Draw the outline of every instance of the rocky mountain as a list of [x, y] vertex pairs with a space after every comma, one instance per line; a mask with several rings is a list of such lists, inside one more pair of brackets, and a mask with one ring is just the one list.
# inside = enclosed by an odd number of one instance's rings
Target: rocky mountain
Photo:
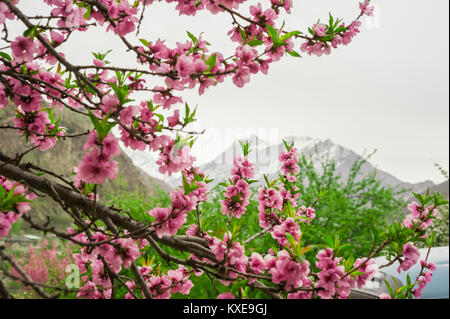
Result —
[[[436, 193], [440, 193], [444, 195], [444, 197], [449, 198], [449, 180], [448, 180], [436, 185], [430, 187], [429, 190], [431, 194]], [[412, 195], [409, 199], [410, 201], [415, 200], [413, 196]], [[425, 190], [426, 192], [426, 189]]]
[[[22, 160], [23, 163], [30, 162], [43, 168], [48, 169], [63, 176], [69, 180], [73, 180], [71, 173], [78, 164], [82, 157], [83, 153], [83, 146], [86, 140], [86, 136], [74, 138], [68, 138], [63, 141], [58, 143], [54, 148], [44, 152], [37, 150], [29, 153], [24, 156]], [[116, 180], [112, 182], [108, 180], [103, 184], [99, 192], [101, 194], [113, 194], [120, 191], [143, 192], [151, 196], [156, 193], [157, 188], [167, 191], [171, 188], [163, 181], [149, 175], [142, 170], [134, 166], [132, 161], [123, 151], [120, 156], [115, 159], [119, 162], [119, 174]], [[8, 156], [13, 157], [30, 148], [30, 145], [26, 145], [23, 137], [19, 136], [16, 130], [10, 129], [0, 129], [0, 151]], [[64, 224], [65, 220], [65, 213], [61, 213], [60, 209], [51, 200], [38, 198], [33, 203], [33, 215], [39, 220], [45, 219], [48, 215], [57, 224]], [[68, 129], [68, 134], [81, 133], [86, 131], [91, 127], [91, 123], [84, 117], [69, 111], [63, 111], [54, 115], [62, 118], [60, 125]], [[0, 111], [0, 125], [12, 125], [11, 119], [14, 117], [14, 110], [11, 106], [5, 109]]]
[[[366, 155], [361, 155], [347, 148], [333, 142], [329, 139], [323, 140], [310, 137], [303, 137], [289, 136], [284, 139], [288, 142], [294, 142], [299, 154], [304, 154], [312, 157], [317, 166], [316, 169], [320, 170], [320, 164], [321, 160], [333, 160], [336, 164], [336, 171], [344, 181], [348, 178], [349, 171], [354, 162], [368, 156]], [[249, 159], [254, 163], [255, 171], [255, 178], [263, 182], [263, 174], [273, 177], [277, 176], [280, 168], [280, 164], [278, 158], [281, 151], [285, 150], [283, 143], [271, 144], [255, 136], [251, 136], [248, 140], [252, 142], [251, 147], [252, 151], [249, 155]], [[229, 178], [234, 159], [236, 155], [242, 154], [241, 147], [237, 141], [226, 149], [213, 160], [200, 165], [200, 170], [215, 180], [210, 184], [213, 186], [218, 183]], [[393, 175], [378, 168], [371, 164], [369, 159], [360, 169], [363, 176], [376, 170], [376, 175], [383, 185], [398, 186], [399, 189], [404, 188], [411, 191], [418, 192], [423, 192], [429, 187], [433, 187], [436, 185], [431, 181], [426, 181], [415, 184], [404, 182]], [[155, 176], [163, 180], [173, 187], [180, 185], [180, 176], [176, 175], [171, 177], [160, 175], [155, 165], [156, 155], [140, 152], [127, 152], [127, 153], [133, 160], [134, 164], [140, 167], [150, 175]]]
[[[320, 170], [320, 164], [322, 160], [333, 160], [336, 164], [336, 171], [341, 177], [343, 181], [347, 180], [350, 169], [354, 162], [364, 157], [351, 150], [340, 145], [333, 143], [330, 139], [322, 140], [316, 138], [288, 136], [284, 139], [289, 143], [294, 142], [299, 154], [303, 154], [308, 157], [311, 156], [317, 166], [316, 169]], [[248, 139], [251, 140], [254, 151], [249, 154], [249, 158], [255, 165], [255, 179], [262, 181], [264, 172], [270, 177], [276, 177], [280, 169], [280, 164], [278, 158], [280, 153], [286, 149], [283, 143], [271, 145], [254, 136]], [[232, 159], [241, 152], [239, 143], [234, 143], [213, 161], [201, 166], [201, 170], [207, 174], [216, 178], [215, 182], [217, 183], [229, 177], [232, 166]], [[362, 165], [361, 170], [363, 176], [375, 170], [378, 178], [383, 185], [397, 186], [412, 190], [416, 192], [420, 192], [435, 185], [431, 180], [416, 184], [407, 183], [384, 171], [377, 168], [368, 161]]]

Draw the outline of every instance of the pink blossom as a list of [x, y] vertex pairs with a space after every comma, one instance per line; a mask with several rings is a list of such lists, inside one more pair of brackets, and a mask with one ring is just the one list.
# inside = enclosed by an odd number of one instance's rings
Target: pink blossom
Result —
[[[148, 211], [148, 214], [154, 217], [155, 217], [155, 219], [154, 223], [156, 224], [160, 224], [168, 220], [171, 210], [170, 208], [162, 208], [158, 207]], [[161, 238], [163, 234], [163, 230], [162, 226], [159, 226], [156, 231], [157, 234], [159, 238]]]
[[116, 95], [112, 95], [111, 94], [103, 96], [102, 100], [102, 104], [100, 106], [101, 109], [105, 114], [110, 113], [115, 111], [117, 106], [119, 105], [119, 101]]
[[420, 257], [420, 253], [418, 249], [416, 248], [412, 242], [409, 242], [404, 245], [402, 250], [403, 256], [409, 259], [410, 259], [416, 263]]
[[314, 24], [313, 29], [316, 36], [321, 37], [325, 36], [327, 34], [325, 33], [327, 28], [326, 25], [319, 23], [318, 24]]
[[178, 57], [175, 67], [178, 72], [178, 75], [183, 78], [187, 77], [193, 73], [194, 73], [194, 62], [192, 56], [191, 56], [182, 55]]
[[226, 292], [221, 294], [220, 294], [215, 298], [218, 299], [235, 299], [235, 295], [230, 292]]
[[250, 70], [247, 68], [239, 68], [233, 78], [233, 82], [236, 86], [241, 88], [247, 83], [250, 81]]
[[78, 167], [78, 177], [82, 180], [88, 183], [98, 184], [102, 184], [107, 178], [112, 180], [116, 178], [118, 171], [118, 162], [114, 161], [105, 161], [103, 156], [99, 153], [97, 149], [96, 149], [84, 155], [83, 160]]
[[169, 127], [173, 127], [177, 125], [179, 122], [179, 111], [178, 109], [174, 111], [173, 116], [171, 116], [167, 118], [169, 126]]
[[16, 40], [11, 43], [11, 49], [13, 53], [15, 61], [19, 63], [24, 62], [29, 62], [33, 60], [35, 52], [36, 53], [37, 53], [37, 49], [35, 44], [33, 40], [31, 38], [27, 37], [20, 36], [16, 38]]
[[374, 6], [369, 6], [370, 2], [370, 0], [366, 0], [363, 2], [359, 3], [359, 7], [363, 14], [369, 16], [373, 16], [374, 8]]
[[254, 169], [253, 164], [249, 161], [247, 157], [245, 157], [237, 156], [233, 161], [233, 167], [231, 173], [233, 175], [238, 175], [240, 178], [249, 179], [253, 178], [254, 174]]
[[302, 287], [309, 284], [310, 280], [308, 277], [310, 271], [308, 261], [303, 261], [300, 265], [294, 261], [292, 261], [289, 255], [286, 251], [280, 251], [278, 254], [278, 258], [273, 268], [270, 269], [269, 272], [272, 276], [272, 281], [277, 284], [279, 284], [283, 282], [286, 286], [286, 290], [288, 291], [292, 288], [297, 288]]
[[260, 254], [256, 253], [252, 253], [251, 258], [250, 264], [250, 268], [257, 273], [261, 274], [262, 273], [263, 273], [266, 268], [265, 265], [264, 261]]
[[6, 20], [7, 19], [13, 20], [14, 18], [14, 14], [11, 12], [10, 11], [8, 7], [5, 3], [0, 3], [0, 24], [3, 24]]
[[[371, 280], [374, 276], [378, 270], [378, 268], [376, 264], [374, 259], [370, 259], [366, 262], [367, 258], [363, 257], [365, 258], [357, 258], [353, 266], [355, 270], [365, 273], [362, 275], [360, 275], [356, 277], [358, 288], [362, 288], [365, 285], [366, 281]], [[362, 268], [359, 266], [365, 263]]]

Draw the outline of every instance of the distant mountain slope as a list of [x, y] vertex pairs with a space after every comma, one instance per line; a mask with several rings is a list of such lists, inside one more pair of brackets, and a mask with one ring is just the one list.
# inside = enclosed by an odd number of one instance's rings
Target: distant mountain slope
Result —
[[[445, 181], [445, 182], [432, 186], [429, 188], [430, 194], [436, 193], [440, 193], [444, 195], [444, 198], [449, 198], [449, 180]], [[415, 196], [410, 196], [409, 201], [418, 201], [413, 197]], [[419, 191], [419, 193], [425, 193], [426, 191], [426, 187], [423, 191]]]
[[[320, 170], [320, 159], [328, 159], [336, 162], [336, 172], [341, 175], [342, 180], [347, 180], [350, 169], [354, 162], [363, 158], [362, 156], [349, 149], [337, 144], [333, 143], [330, 139], [324, 140], [308, 137], [295, 137], [291, 136], [284, 139], [288, 142], [294, 142], [299, 154], [304, 154], [313, 158], [317, 164], [317, 169]], [[282, 143], [263, 147], [256, 147], [254, 151], [249, 154], [249, 158], [255, 165], [255, 178], [263, 182], [263, 174], [273, 177], [277, 176], [280, 169], [280, 164], [278, 158], [280, 153], [286, 149]], [[232, 167], [232, 160], [236, 155], [241, 154], [240, 145], [236, 142], [227, 149], [214, 160], [201, 166], [200, 169], [208, 175], [215, 179], [212, 185], [228, 178]], [[370, 162], [366, 162], [361, 168], [361, 173], [365, 175], [375, 170], [379, 180], [385, 185], [397, 186], [419, 192], [427, 189], [425, 188], [434, 186], [434, 182], [428, 181], [416, 184], [407, 183], [384, 171], [373, 166]], [[252, 145], [263, 145], [268, 144], [253, 135], [249, 140], [253, 142]]]
[[[336, 172], [341, 175], [342, 180], [347, 180], [351, 166], [358, 160], [363, 159], [367, 155], [360, 155], [350, 149], [344, 147], [333, 142], [329, 139], [323, 140], [317, 138], [289, 136], [284, 139], [289, 142], [294, 142], [299, 154], [304, 154], [312, 157], [317, 165], [316, 169], [320, 170], [320, 164], [321, 160], [328, 159], [336, 163]], [[271, 144], [254, 135], [247, 139], [252, 142], [251, 147], [252, 151], [249, 155], [250, 162], [254, 163], [256, 179], [263, 181], [263, 174], [273, 177], [277, 176], [280, 169], [280, 164], [278, 159], [280, 152], [285, 150], [283, 143]], [[233, 163], [233, 159], [238, 155], [242, 154], [241, 148], [237, 140], [211, 161], [200, 165], [200, 170], [215, 180], [209, 185], [213, 186], [229, 178]], [[162, 180], [174, 188], [181, 184], [181, 180], [180, 173], [172, 176], [163, 175], [158, 172], [158, 167], [155, 163], [158, 157], [156, 153], [133, 151], [127, 149], [126, 152], [132, 159], [134, 164], [139, 167], [150, 175]], [[393, 175], [376, 167], [368, 161], [361, 166], [361, 176], [368, 174], [376, 170], [377, 180], [380, 180], [382, 185], [396, 186], [400, 189], [404, 188], [410, 191], [419, 192], [423, 192], [429, 187], [435, 187], [434, 183], [428, 180], [420, 183], [411, 183], [405, 182], [397, 178]]]
[[[83, 155], [83, 146], [87, 136], [70, 138], [60, 142], [52, 149], [45, 152], [41, 152], [37, 150], [25, 155], [22, 162], [31, 162], [39, 166], [53, 171], [64, 176], [69, 180], [73, 180], [71, 173], [81, 160]], [[150, 176], [143, 171], [134, 166], [132, 161], [123, 151], [122, 154], [114, 159], [119, 162], [119, 177], [114, 181], [107, 180], [101, 187], [100, 194], [107, 192], [112, 193], [122, 190], [134, 192], [141, 191], [150, 196], [156, 194], [157, 186], [166, 191], [171, 188], [164, 182]], [[21, 153], [32, 146], [26, 145], [23, 137], [19, 136], [16, 130], [8, 129], [0, 129], [0, 151], [11, 157]], [[91, 127], [91, 123], [82, 116], [69, 111], [63, 111], [61, 125], [68, 129], [68, 134], [81, 133], [86, 131]], [[33, 214], [41, 219], [48, 215], [53, 215], [53, 219], [57, 220], [65, 218], [65, 213], [61, 214], [61, 212], [52, 201], [39, 199], [39, 204], [33, 205]], [[0, 111], [0, 125], [8, 124], [12, 125], [11, 120], [14, 115], [12, 106]]]

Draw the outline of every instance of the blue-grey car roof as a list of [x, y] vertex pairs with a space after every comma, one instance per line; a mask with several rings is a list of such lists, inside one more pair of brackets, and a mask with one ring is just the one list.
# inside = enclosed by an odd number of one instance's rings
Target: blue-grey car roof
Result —
[[[433, 273], [432, 282], [427, 285], [422, 294], [421, 298], [426, 299], [445, 298], [449, 298], [449, 246], [443, 247], [433, 247], [430, 252], [428, 259], [428, 262], [434, 262], [436, 265], [436, 269]], [[399, 275], [397, 269], [400, 263], [396, 262], [395, 263], [379, 270], [383, 272], [399, 279], [404, 283], [407, 282], [406, 278], [409, 273], [411, 280], [415, 280], [420, 271], [421, 267], [420, 263], [418, 263], [411, 268], [406, 272], [402, 271]], [[387, 263], [385, 257], [379, 257], [374, 259], [379, 266]], [[425, 259], [428, 249], [429, 248], [419, 249], [421, 255], [420, 260]]]

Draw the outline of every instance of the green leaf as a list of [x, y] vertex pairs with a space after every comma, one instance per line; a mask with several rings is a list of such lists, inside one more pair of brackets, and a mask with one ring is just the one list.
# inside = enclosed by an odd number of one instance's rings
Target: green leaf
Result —
[[293, 235], [287, 232], [286, 231], [285, 235], [288, 241], [291, 245], [291, 247], [294, 247], [292, 248], [296, 247], [297, 244], [294, 237], [293, 236]]
[[331, 14], [330, 12], [329, 15], [329, 26], [331, 29], [334, 23], [334, 19]]
[[241, 35], [243, 44], [244, 45], [248, 42], [246, 42], [247, 40], [247, 36], [245, 32], [240, 28], [239, 27], [239, 31]]
[[54, 115], [52, 109], [48, 109], [48, 111], [47, 111], [49, 116], [50, 122], [52, 123], [56, 122], [55, 121]]
[[[128, 91], [128, 86], [119, 86], [111, 82], [108, 82], [108, 83], [111, 87], [115, 93], [121, 105], [125, 104], [127, 102]], [[128, 100], [128, 101], [132, 101], [130, 100]]]
[[92, 123], [93, 123], [94, 127], [99, 135], [102, 134], [103, 129], [98, 118], [89, 110], [88, 109], [88, 113]]
[[139, 39], [140, 42], [146, 47], [148, 47], [150, 43], [145, 39]]
[[253, 46], [251, 47], [258, 46], [264, 44], [264, 42], [260, 40], [252, 40], [248, 42], [248, 45]]
[[2, 185], [0, 185], [0, 199], [3, 199], [1, 200], [5, 199], [6, 195], [6, 192]]
[[163, 115], [158, 113], [154, 113], [154, 115], [158, 117], [162, 123], [164, 120], [164, 116]]
[[208, 59], [206, 62], [206, 64], [210, 67], [207, 70], [207, 72], [211, 71], [214, 67], [216, 63], [216, 54], [212, 54]]
[[88, 5], [87, 7], [87, 11], [84, 15], [84, 18], [87, 19], [88, 19], [92, 11], [92, 5]]
[[393, 297], [394, 293], [393, 294], [393, 290], [392, 288], [387, 280], [384, 280], [386, 286], [388, 290], [391, 297]]
[[36, 25], [32, 28], [30, 28], [24, 31], [23, 36], [26, 37], [31, 37], [29, 38], [34, 39], [35, 35], [39, 33], [38, 30], [39, 26], [37, 25]]
[[302, 32], [298, 31], [290, 31], [292, 32], [285, 33], [280, 39], [281, 42], [283, 42], [288, 39], [294, 36], [296, 36], [302, 34]]
[[266, 174], [263, 175], [265, 180], [268, 187], [272, 187], [270, 186], [270, 182]]
[[196, 47], [198, 43], [198, 41], [197, 37], [196, 37], [191, 33], [188, 31], [187, 32], [186, 30], [187, 34], [194, 44]]
[[294, 146], [294, 142], [293, 142], [290, 144], [287, 143], [287, 140], [286, 142], [283, 138], [282, 141], [285, 146], [287, 151], [289, 152], [292, 148]]
[[294, 213], [293, 207], [292, 206], [290, 202], [291, 201], [287, 201], [287, 203], [285, 207], [286, 207], [287, 211], [287, 217], [294, 217], [295, 214]]
[[346, 27], [339, 27], [333, 32], [338, 33], [339, 33], [347, 31], [348, 28]]
[[279, 42], [277, 31], [274, 27], [268, 24], [266, 24], [266, 27], [269, 35], [272, 39], [274, 43], [274, 44]]
[[294, 57], [301, 58], [301, 55], [297, 52], [293, 50], [294, 51], [286, 51], [286, 53]]
[[334, 247], [334, 241], [330, 235], [326, 234], [324, 234], [323, 237], [324, 242], [328, 245], [327, 246], [331, 248]]
[[244, 157], [245, 156], [249, 156], [248, 155], [250, 151], [250, 146], [251, 142], [242, 140], [238, 140], [239, 143], [243, 152]]
[[353, 276], [357, 276], [366, 275], [366, 273], [360, 271], [356, 271], [356, 270], [352, 272], [351, 275]]
[[13, 60], [12, 59], [11, 56], [6, 53], [2, 52], [0, 52], [0, 56], [5, 59], [9, 61]]

